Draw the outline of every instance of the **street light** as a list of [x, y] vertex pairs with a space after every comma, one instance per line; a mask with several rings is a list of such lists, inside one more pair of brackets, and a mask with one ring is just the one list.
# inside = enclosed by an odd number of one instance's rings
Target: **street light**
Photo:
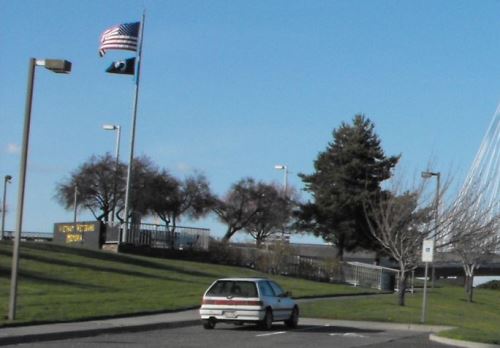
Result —
[[29, 63], [27, 90], [25, 105], [25, 111], [22, 144], [20, 168], [16, 223], [13, 252], [13, 257], [11, 275], [11, 283], [8, 320], [15, 320], [17, 293], [17, 281], [19, 257], [19, 248], [22, 226], [25, 188], [26, 172], [28, 154], [29, 138], [31, 117], [34, 81], [35, 75], [35, 67], [41, 66], [56, 73], [70, 73], [72, 64], [69, 61], [52, 59], [39, 60], [34, 58], [30, 58]]
[[[280, 164], [278, 164], [274, 166], [276, 170], [283, 170], [284, 172], [283, 196], [285, 200], [286, 202], [287, 200], [287, 192], [288, 172], [288, 168], [286, 165]], [[283, 226], [282, 229], [282, 241], [286, 240], [285, 239], [285, 226]]]
[[275, 169], [278, 170], [284, 170], [284, 195], [286, 198], [287, 194], [287, 190], [288, 172], [288, 168], [286, 165], [278, 164], [276, 166], [275, 164]]
[[[421, 173], [422, 178], [428, 179], [434, 176], [436, 177], [436, 187], [435, 200], [434, 205], [435, 203], [434, 215], [435, 213], [434, 220], [435, 223], [433, 241], [434, 239], [434, 250], [435, 252], [436, 239], [437, 235], [437, 231], [439, 227], [439, 206], [440, 184], [440, 176], [441, 176], [440, 172], [435, 172], [425, 171]], [[432, 262], [431, 267], [431, 288], [434, 288], [435, 275], [435, 271], [434, 262]]]
[[3, 196], [2, 211], [2, 216], [1, 231], [0, 240], [3, 240], [4, 238], [5, 217], [6, 209], [6, 200], [7, 184], [11, 182], [12, 176], [8, 175], [5, 175], [4, 180]]
[[[118, 125], [105, 124], [101, 127], [105, 130], [112, 131], [116, 131], [116, 136], [115, 155], [115, 159], [116, 163], [115, 168], [115, 174], [113, 186], [113, 196], [114, 202], [112, 211], [111, 222], [114, 223], [114, 222], [116, 203], [117, 175], [119, 163], [119, 155], [120, 143], [121, 131], [121, 127], [122, 126]], [[119, 239], [118, 237], [118, 243], [119, 241], [120, 237]]]

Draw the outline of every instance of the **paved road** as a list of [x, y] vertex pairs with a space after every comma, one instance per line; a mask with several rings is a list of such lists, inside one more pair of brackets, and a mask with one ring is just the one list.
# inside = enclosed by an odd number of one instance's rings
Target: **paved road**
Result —
[[169, 347], [200, 347], [209, 348], [232, 347], [244, 348], [289, 347], [311, 347], [318, 348], [322, 347], [349, 348], [359, 347], [370, 348], [439, 348], [452, 347], [432, 342], [428, 339], [429, 333], [401, 330], [363, 329], [348, 327], [333, 326], [326, 321], [310, 320], [304, 319], [296, 330], [286, 330], [282, 324], [276, 323], [271, 331], [263, 331], [251, 325], [239, 326], [220, 324], [213, 330], [204, 330], [200, 325], [178, 328], [115, 334], [104, 334], [91, 337], [12, 345], [7, 347], [62, 348], [75, 347]]

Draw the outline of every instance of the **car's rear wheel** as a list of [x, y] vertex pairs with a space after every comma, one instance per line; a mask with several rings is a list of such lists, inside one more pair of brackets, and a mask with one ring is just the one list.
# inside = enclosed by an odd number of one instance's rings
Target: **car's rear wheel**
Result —
[[207, 319], [209, 320], [205, 320], [201, 321], [203, 322], [203, 327], [206, 329], [214, 329], [215, 327], [215, 320], [211, 319]]
[[266, 313], [264, 318], [261, 322], [260, 324], [261, 328], [265, 330], [269, 330], [272, 328], [273, 318], [273, 314], [271, 309], [269, 307], [266, 311]]
[[290, 318], [284, 321], [286, 327], [289, 328], [295, 328], [298, 326], [299, 316], [299, 311], [297, 307], [294, 307], [290, 316]]

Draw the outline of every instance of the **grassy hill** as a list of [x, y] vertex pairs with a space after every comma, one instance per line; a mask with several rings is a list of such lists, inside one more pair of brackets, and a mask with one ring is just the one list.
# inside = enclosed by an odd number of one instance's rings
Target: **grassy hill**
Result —
[[[102, 317], [173, 310], [199, 306], [204, 290], [217, 278], [235, 276], [269, 276], [249, 269], [202, 263], [144, 257], [73, 248], [47, 243], [22, 242], [20, 252], [20, 266], [17, 315], [16, 323], [48, 322], [78, 320]], [[366, 292], [366, 289], [360, 289], [347, 286], [322, 283], [278, 276], [272, 278], [278, 281], [285, 289], [293, 292], [294, 297], [330, 295], [346, 293]], [[0, 246], [0, 306], [4, 314], [8, 314], [11, 264], [11, 242], [1, 241]], [[0, 319], [0, 326], [8, 324], [3, 314]]]

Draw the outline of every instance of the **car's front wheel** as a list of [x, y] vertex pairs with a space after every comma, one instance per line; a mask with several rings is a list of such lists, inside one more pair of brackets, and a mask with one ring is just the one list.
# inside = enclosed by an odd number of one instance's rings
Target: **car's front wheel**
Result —
[[290, 318], [284, 321], [286, 327], [289, 328], [295, 328], [298, 326], [299, 316], [299, 312], [298, 307], [294, 307], [290, 316]]

